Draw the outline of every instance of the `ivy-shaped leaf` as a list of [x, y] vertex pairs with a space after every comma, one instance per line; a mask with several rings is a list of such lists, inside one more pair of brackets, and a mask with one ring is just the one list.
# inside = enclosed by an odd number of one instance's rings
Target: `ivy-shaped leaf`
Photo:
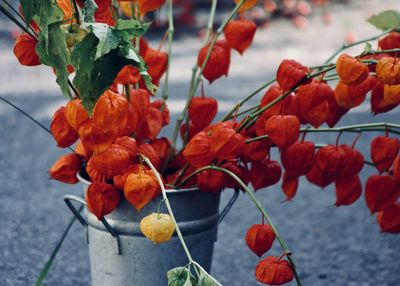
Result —
[[99, 23], [95, 23], [90, 25], [90, 28], [95, 36], [99, 39], [99, 41], [97, 45], [96, 50], [95, 60], [99, 59], [99, 58], [108, 53], [112, 50], [117, 48], [120, 43], [120, 39], [117, 34], [111, 27], [106, 24]]
[[196, 280], [194, 276], [190, 273], [187, 267], [177, 267], [172, 269], [167, 272], [168, 284], [168, 286], [197, 286]]
[[151, 23], [141, 23], [138, 21], [134, 19], [125, 20], [119, 19], [117, 22], [115, 29], [126, 39], [132, 40], [134, 36], [135, 37], [139, 37], [143, 36], [149, 27]]
[[400, 28], [400, 12], [399, 12], [392, 10], [387, 10], [382, 12], [377, 15], [374, 15], [367, 20], [370, 24], [374, 25], [377, 28], [381, 30], [387, 30], [393, 28]]
[[197, 262], [193, 262], [196, 268], [198, 269], [199, 273], [198, 283], [197, 286], [222, 286], [216, 279], [206, 272], [204, 268], [199, 264]]
[[82, 10], [82, 13], [84, 18], [84, 22], [88, 23], [92, 23], [95, 21], [94, 16], [95, 12], [97, 11], [98, 7], [94, 0], [85, 0], [84, 2], [84, 6]]

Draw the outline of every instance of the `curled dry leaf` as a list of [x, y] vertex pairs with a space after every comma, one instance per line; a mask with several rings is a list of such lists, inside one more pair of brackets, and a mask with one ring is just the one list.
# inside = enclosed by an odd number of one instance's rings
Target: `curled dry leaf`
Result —
[[118, 190], [113, 186], [109, 184], [102, 182], [97, 182], [95, 181], [90, 184], [87, 190], [85, 197], [87, 204], [88, 209], [100, 220], [104, 216], [112, 212], [117, 206], [120, 200], [120, 194]]
[[74, 184], [78, 182], [77, 174], [81, 169], [81, 159], [76, 154], [72, 153], [70, 154], [64, 155], [57, 159], [57, 160], [49, 170], [50, 178], [57, 180], [61, 182], [70, 184]]
[[169, 214], [157, 213], [152, 213], [141, 220], [140, 224], [140, 228], [143, 234], [150, 240], [155, 244], [163, 243], [170, 240], [175, 230], [175, 226], [172, 219]]
[[254, 224], [247, 230], [246, 237], [246, 243], [250, 249], [255, 254], [260, 257], [269, 250], [272, 246], [276, 236], [271, 226], [266, 224]]
[[270, 285], [281, 285], [290, 282], [294, 277], [293, 271], [288, 261], [282, 260], [276, 257], [270, 256], [261, 260], [256, 267], [255, 274], [257, 280], [262, 283]]

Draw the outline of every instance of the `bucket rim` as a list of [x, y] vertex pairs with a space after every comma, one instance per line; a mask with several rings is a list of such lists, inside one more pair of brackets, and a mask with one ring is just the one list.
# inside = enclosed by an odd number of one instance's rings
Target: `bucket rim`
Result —
[[[175, 189], [166, 189], [166, 193], [169, 194], [173, 194], [191, 192], [200, 192], [200, 189], [197, 187], [191, 187], [193, 188]], [[76, 176], [79, 181], [85, 185], [88, 186], [92, 183], [83, 177], [80, 172], [78, 172]]]

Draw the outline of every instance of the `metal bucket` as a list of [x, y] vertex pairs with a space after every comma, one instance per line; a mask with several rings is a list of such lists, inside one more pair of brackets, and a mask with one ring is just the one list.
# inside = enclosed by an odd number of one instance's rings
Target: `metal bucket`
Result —
[[[79, 211], [74, 207], [71, 201], [75, 201], [86, 205], [84, 199], [67, 194], [64, 199], [71, 211], [75, 214], [82, 225], [86, 227], [89, 250], [92, 282], [92, 286], [118, 286], [139, 285], [154, 286], [167, 285], [167, 271], [178, 266], [185, 266], [188, 262], [182, 247], [176, 234], [168, 242], [156, 245], [142, 235], [139, 225], [142, 218], [156, 211], [162, 196], [147, 204], [139, 213], [123, 198], [116, 209], [100, 221], [85, 208], [86, 219], [81, 216]], [[183, 189], [181, 190], [168, 190], [167, 195], [179, 226], [194, 260], [201, 264], [206, 271], [210, 271], [212, 259], [214, 244], [217, 239], [218, 224], [229, 210], [238, 196], [239, 191], [235, 191], [232, 198], [220, 215], [219, 210], [220, 194], [207, 193], [201, 192], [197, 189]], [[85, 193], [90, 183], [78, 175]], [[166, 207], [162, 205], [161, 212], [167, 213]]]

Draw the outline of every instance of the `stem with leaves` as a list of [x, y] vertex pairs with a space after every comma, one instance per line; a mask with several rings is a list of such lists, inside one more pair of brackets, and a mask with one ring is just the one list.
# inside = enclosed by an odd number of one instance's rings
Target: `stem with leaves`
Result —
[[287, 255], [289, 261], [292, 267], [295, 278], [298, 286], [302, 285], [298, 274], [296, 268], [295, 262], [289, 249], [273, 223], [269, 215], [262, 206], [261, 202], [259, 201], [254, 192], [249, 189], [243, 181], [232, 172], [224, 168], [210, 165], [211, 166], [206, 166], [198, 169], [189, 176], [184, 179], [177, 187], [183, 185], [196, 175], [204, 171], [209, 170], [213, 170], [225, 173], [235, 180], [240, 186], [240, 187], [250, 198], [257, 208], [258, 208], [273, 230], [280, 245], [283, 250]]

